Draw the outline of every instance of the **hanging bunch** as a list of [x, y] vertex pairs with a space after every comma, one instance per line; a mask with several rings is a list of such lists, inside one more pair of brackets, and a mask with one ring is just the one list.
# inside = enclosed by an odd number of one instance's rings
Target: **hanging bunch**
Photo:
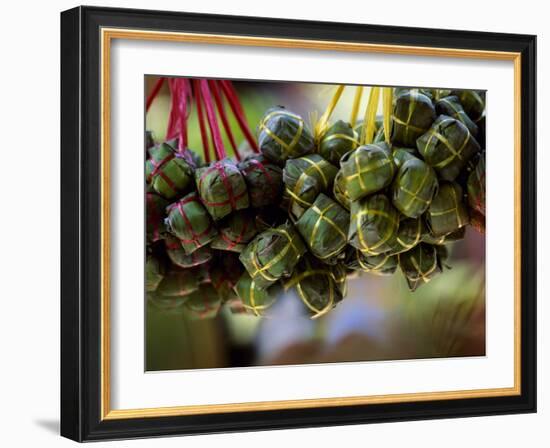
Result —
[[[468, 224], [484, 232], [485, 208], [484, 96], [483, 92], [371, 87], [366, 109], [360, 110], [364, 87], [356, 88], [349, 121], [331, 119], [345, 88], [338, 85], [323, 114], [309, 126], [303, 117], [281, 106], [268, 109], [256, 127], [257, 139], [252, 135], [236, 91], [230, 81], [159, 78], [146, 104], [148, 109], [163, 85], [168, 84], [171, 100], [166, 142], [155, 144], [150, 133], [146, 135], [147, 233], [146, 289], [152, 305], [169, 312], [179, 311], [193, 318], [214, 318], [224, 306], [235, 312], [267, 316], [281, 294], [292, 291], [312, 319], [325, 315], [346, 297], [348, 276], [360, 273], [391, 276], [399, 269], [412, 292], [445, 270], [448, 255], [446, 245], [463, 238]], [[189, 115], [196, 114], [203, 155], [188, 148]], [[252, 153], [243, 158], [229, 119], [231, 115]], [[229, 157], [223, 136], [233, 152]], [[381, 103], [382, 115], [376, 115]]]

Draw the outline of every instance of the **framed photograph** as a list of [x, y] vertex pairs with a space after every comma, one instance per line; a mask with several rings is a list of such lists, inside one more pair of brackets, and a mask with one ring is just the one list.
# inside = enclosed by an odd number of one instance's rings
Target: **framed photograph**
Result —
[[536, 412], [536, 36], [87, 7], [80, 7], [61, 13], [62, 328], [61, 435], [81, 441]]

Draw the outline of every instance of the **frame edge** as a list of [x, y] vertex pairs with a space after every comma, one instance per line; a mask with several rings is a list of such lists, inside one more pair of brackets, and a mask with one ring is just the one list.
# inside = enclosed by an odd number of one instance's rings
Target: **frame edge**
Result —
[[81, 37], [81, 7], [61, 12], [60, 48], [61, 70], [61, 112], [60, 116], [61, 152], [60, 162], [61, 166], [61, 226], [60, 231], [61, 249], [61, 361], [60, 434], [64, 437], [77, 441], [83, 441], [82, 426], [81, 330], [80, 257], [80, 161], [81, 143], [80, 139], [81, 119], [81, 51], [80, 47]]

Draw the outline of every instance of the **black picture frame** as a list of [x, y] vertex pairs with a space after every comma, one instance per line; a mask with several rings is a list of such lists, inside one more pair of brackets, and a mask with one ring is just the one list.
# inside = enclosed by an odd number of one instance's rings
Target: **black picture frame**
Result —
[[[526, 35], [291, 20], [90, 7], [78, 7], [61, 13], [61, 422], [61, 435], [79, 441], [290, 428], [535, 412], [536, 408], [536, 290], [537, 286], [536, 187], [536, 36]], [[250, 36], [345, 42], [359, 42], [408, 46], [469, 49], [521, 53], [521, 310], [521, 394], [514, 396], [280, 410], [107, 420], [101, 420], [101, 356], [100, 345], [101, 271], [100, 236], [101, 232], [100, 149], [100, 31], [102, 27]]]

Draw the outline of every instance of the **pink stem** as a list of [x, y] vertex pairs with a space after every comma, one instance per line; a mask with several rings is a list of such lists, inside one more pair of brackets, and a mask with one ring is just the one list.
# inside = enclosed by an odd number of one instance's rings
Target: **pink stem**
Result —
[[218, 158], [220, 160], [226, 157], [226, 153], [217, 120], [211, 93], [208, 84], [208, 80], [199, 80], [202, 95], [208, 120], [211, 135]]
[[158, 95], [164, 83], [165, 79], [164, 77], [160, 77], [156, 82], [154, 85], [152, 90], [147, 98], [146, 103], [146, 112], [148, 112], [152, 103]]
[[193, 83], [196, 101], [197, 107], [197, 112], [200, 130], [201, 138], [203, 146], [203, 151], [206, 163], [210, 163], [209, 147], [208, 138], [206, 131], [205, 120], [202, 108], [202, 98], [201, 96], [199, 80], [194, 80]]
[[219, 115], [220, 115], [223, 126], [238, 161], [242, 160], [241, 159], [231, 128], [228, 121], [223, 102], [223, 100], [220, 95], [218, 81], [208, 81], [210, 87], [216, 104]]
[[220, 83], [223, 92], [229, 103], [230, 107], [238, 122], [241, 130], [249, 144], [254, 151], [255, 152], [259, 152], [257, 144], [249, 129], [243, 110], [235, 90], [231, 82], [223, 79]]

